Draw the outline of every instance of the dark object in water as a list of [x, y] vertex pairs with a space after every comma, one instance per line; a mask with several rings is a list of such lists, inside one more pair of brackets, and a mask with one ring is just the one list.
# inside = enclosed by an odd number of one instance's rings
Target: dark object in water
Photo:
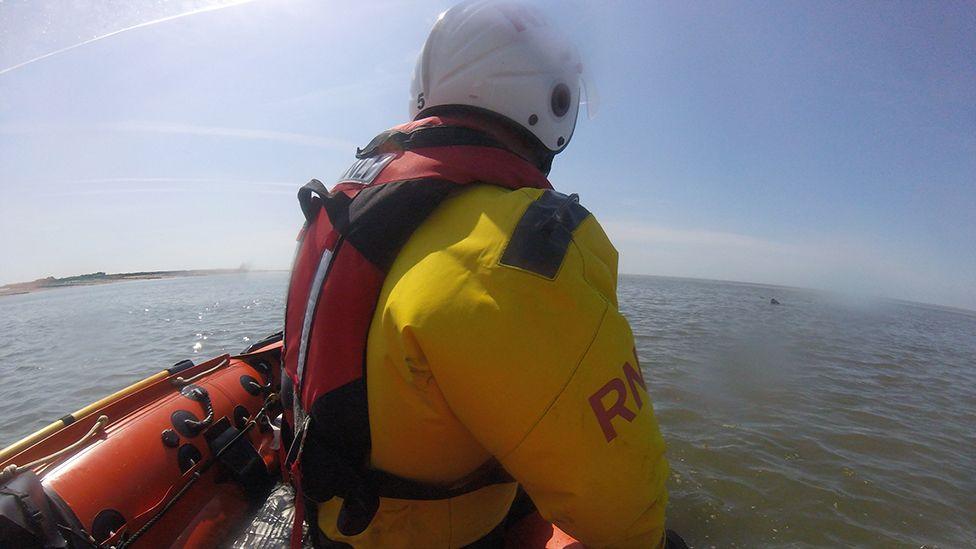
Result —
[[689, 549], [689, 547], [683, 539], [673, 530], [667, 529], [666, 532], [666, 538], [665, 549]]
[[773, 298], [770, 299], [770, 304], [773, 305], [780, 305], [780, 303], [777, 299]]

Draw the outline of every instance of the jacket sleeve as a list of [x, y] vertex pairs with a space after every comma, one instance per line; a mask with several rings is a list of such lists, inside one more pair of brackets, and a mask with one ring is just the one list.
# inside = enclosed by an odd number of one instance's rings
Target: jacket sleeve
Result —
[[553, 280], [527, 270], [507, 266], [490, 257], [451, 301], [452, 306], [441, 310], [418, 332], [437, 383], [449, 407], [476, 439], [521, 483], [543, 516], [590, 547], [659, 547], [663, 534], [667, 471], [664, 447], [638, 361], [628, 321], [618, 312], [616, 298], [616, 252], [592, 215], [579, 225]]

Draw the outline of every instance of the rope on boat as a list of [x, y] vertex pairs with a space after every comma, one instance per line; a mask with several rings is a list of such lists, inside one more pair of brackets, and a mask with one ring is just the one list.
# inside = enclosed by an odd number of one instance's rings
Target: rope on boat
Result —
[[108, 416], [102, 415], [97, 418], [95, 423], [88, 432], [80, 439], [74, 443], [54, 453], [40, 458], [21, 466], [14, 464], [9, 465], [0, 472], [0, 482], [4, 482], [15, 475], [21, 470], [32, 469], [49, 463], [63, 456], [76, 450], [101, 433], [108, 422]]
[[172, 380], [173, 385], [180, 387], [187, 385], [209, 374], [230, 363], [230, 358], [226, 358], [216, 365], [187, 379], [181, 377], [177, 377]]

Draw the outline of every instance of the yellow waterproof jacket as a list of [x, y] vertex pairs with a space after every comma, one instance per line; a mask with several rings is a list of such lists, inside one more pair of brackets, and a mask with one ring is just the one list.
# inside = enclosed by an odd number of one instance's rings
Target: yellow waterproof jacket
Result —
[[[406, 478], [445, 487], [457, 485], [493, 458], [525, 488], [543, 516], [590, 547], [659, 547], [663, 533], [667, 470], [662, 440], [640, 371], [628, 322], [618, 311], [616, 295], [617, 253], [596, 220], [578, 205], [560, 213], [563, 217], [578, 214], [564, 249], [540, 246], [538, 231], [553, 230], [537, 208], [559, 195], [538, 189], [509, 190], [489, 185], [475, 185], [450, 196], [411, 236], [388, 273], [369, 332], [367, 355], [367, 386], [372, 445], [370, 466]], [[428, 501], [382, 498], [378, 512], [363, 534], [343, 537], [335, 525], [341, 502], [337, 497], [319, 506], [319, 526], [330, 539], [368, 548], [462, 547], [483, 537], [502, 521], [516, 494], [515, 483], [492, 485], [451, 499]]]

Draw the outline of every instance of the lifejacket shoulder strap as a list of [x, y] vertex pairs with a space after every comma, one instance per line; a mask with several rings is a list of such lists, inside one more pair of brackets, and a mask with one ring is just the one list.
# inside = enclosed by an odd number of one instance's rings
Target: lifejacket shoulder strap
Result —
[[[508, 151], [504, 145], [481, 130], [463, 126], [449, 125], [422, 126], [408, 131], [397, 129], [388, 130], [374, 137], [365, 148], [357, 149], [356, 158], [363, 159], [373, 157], [385, 152], [400, 151], [409, 151], [426, 148], [450, 146], [475, 146], [495, 148]], [[353, 199], [345, 193], [336, 191], [330, 192], [320, 180], [312, 179], [298, 190], [298, 199], [308, 225], [314, 220], [321, 206], [325, 208], [333, 225], [341, 232], [348, 224], [348, 211]], [[357, 208], [361, 211], [366, 210], [373, 200], [356, 200], [363, 207]], [[387, 196], [393, 193], [387, 192], [377, 193]]]
[[357, 149], [356, 157], [360, 159], [366, 158], [391, 149], [398, 150], [413, 150], [432, 147], [455, 146], [478, 146], [496, 148], [508, 150], [502, 143], [491, 137], [483, 131], [463, 126], [447, 125], [423, 126], [407, 131], [394, 128], [377, 135], [365, 148]]
[[392, 264], [396, 254], [412, 233], [455, 187], [452, 182], [430, 179], [413, 179], [362, 188], [352, 197], [341, 191], [329, 193], [318, 179], [314, 179], [299, 189], [298, 198], [308, 226], [315, 221], [320, 209], [324, 208], [334, 229], [357, 248], [367, 259], [385, 271]]
[[341, 222], [347, 218], [347, 214], [351, 200], [349, 196], [342, 192], [330, 193], [321, 181], [312, 179], [298, 190], [298, 200], [307, 224], [311, 224], [315, 219], [320, 208], [325, 208], [333, 225], [337, 227]]
[[385, 273], [391, 267], [398, 252], [415, 230], [457, 186], [449, 181], [433, 179], [413, 179], [367, 187], [361, 190], [348, 206], [345, 218], [334, 222], [337, 231], [365, 257]]

